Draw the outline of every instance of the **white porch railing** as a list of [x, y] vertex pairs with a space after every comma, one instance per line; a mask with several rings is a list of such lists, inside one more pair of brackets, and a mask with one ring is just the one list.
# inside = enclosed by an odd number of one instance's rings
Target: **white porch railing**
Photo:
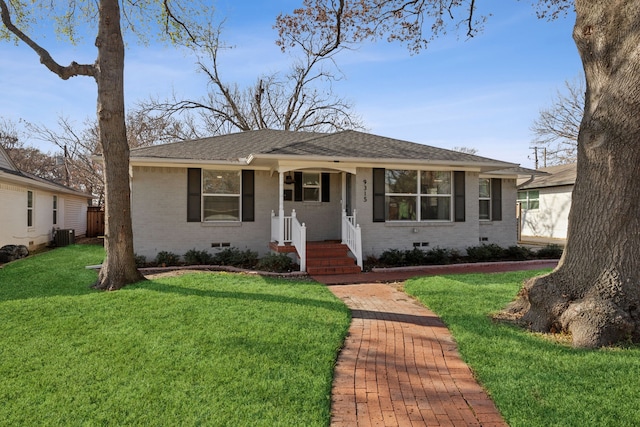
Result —
[[287, 243], [292, 243], [292, 219], [295, 215], [295, 211], [294, 209], [291, 216], [284, 216], [283, 210], [277, 217], [272, 209], [271, 216], [271, 241], [278, 242], [278, 246], [283, 246]]
[[292, 216], [284, 216], [284, 212], [280, 210], [280, 215], [276, 216], [274, 211], [271, 212], [271, 241], [278, 241], [278, 246], [283, 246], [288, 243], [295, 247], [300, 259], [300, 271], [306, 271], [306, 228], [305, 224], [298, 221], [295, 210], [292, 210]]
[[300, 259], [300, 271], [306, 271], [306, 227], [304, 223], [301, 224], [297, 219], [296, 215], [295, 210], [292, 210], [291, 223], [291, 244], [296, 248], [298, 255]]
[[342, 243], [348, 245], [349, 250], [355, 255], [357, 264], [362, 270], [363, 266], [362, 249], [361, 236], [361, 229], [356, 220], [356, 210], [354, 209], [352, 216], [346, 216], [346, 210], [342, 210]]

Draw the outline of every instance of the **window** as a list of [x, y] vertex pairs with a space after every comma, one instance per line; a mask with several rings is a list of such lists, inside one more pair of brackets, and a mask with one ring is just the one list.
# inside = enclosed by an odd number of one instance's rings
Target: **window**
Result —
[[421, 177], [421, 220], [450, 220], [451, 212], [451, 172], [436, 172], [422, 171], [420, 175]]
[[251, 222], [255, 221], [255, 170], [229, 171], [203, 170], [199, 168], [188, 168], [187, 172], [186, 217], [187, 222], [197, 222], [234, 221]]
[[385, 170], [385, 199], [386, 219], [391, 221], [396, 220], [422, 221], [443, 220], [451, 220], [451, 203], [452, 189], [451, 172], [403, 170]]
[[523, 210], [535, 210], [539, 209], [539, 190], [529, 190], [527, 191], [518, 191], [517, 203], [520, 203]]
[[491, 179], [487, 178], [479, 178], [479, 220], [491, 220]]
[[385, 192], [386, 196], [385, 200], [388, 220], [416, 220], [417, 204], [417, 172], [410, 170], [386, 170], [385, 177]]
[[31, 191], [27, 191], [27, 226], [29, 227], [33, 227], [34, 213], [33, 209], [34, 207], [34, 201], [33, 192]]
[[303, 201], [312, 201], [319, 202], [320, 200], [321, 189], [320, 180], [320, 173], [309, 173], [303, 172], [302, 177]]
[[203, 221], [239, 221], [240, 217], [241, 175], [240, 171], [206, 170], [202, 170], [202, 194], [203, 216]]
[[57, 221], [58, 205], [58, 200], [56, 195], [54, 195], [53, 198], [53, 216], [52, 220], [53, 225], [57, 225]]

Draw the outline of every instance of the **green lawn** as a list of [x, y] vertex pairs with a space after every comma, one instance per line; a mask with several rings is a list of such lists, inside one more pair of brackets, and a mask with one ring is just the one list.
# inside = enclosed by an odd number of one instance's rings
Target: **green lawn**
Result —
[[78, 245], [59, 249], [5, 265], [0, 272], [0, 424], [30, 426], [92, 425], [117, 426], [127, 425], [288, 426], [327, 426], [330, 418], [330, 393], [334, 362], [350, 321], [348, 309], [323, 286], [315, 283], [229, 274], [198, 273], [143, 282], [109, 294], [89, 289], [97, 274], [83, 267], [99, 263], [103, 256], [103, 248]]
[[640, 426], [640, 351], [638, 347], [591, 350], [578, 350], [539, 335], [534, 335], [508, 325], [494, 323], [490, 318], [490, 313], [498, 311], [513, 299], [524, 279], [542, 273], [529, 271], [486, 275], [474, 274], [412, 279], [406, 283], [405, 290], [416, 297], [442, 317], [457, 341], [462, 355], [494, 399], [510, 426]]

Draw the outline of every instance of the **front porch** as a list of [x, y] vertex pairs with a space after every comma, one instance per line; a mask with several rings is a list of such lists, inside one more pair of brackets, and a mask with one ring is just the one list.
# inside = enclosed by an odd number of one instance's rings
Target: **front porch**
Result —
[[343, 209], [342, 216], [342, 241], [307, 241], [307, 227], [305, 223], [300, 223], [294, 209], [290, 216], [285, 216], [282, 210], [278, 216], [272, 210], [271, 219], [271, 235], [270, 250], [279, 253], [295, 253], [299, 259], [300, 271], [304, 271], [312, 275], [353, 274], [362, 271], [363, 264], [361, 244], [361, 230], [356, 221], [356, 212], [349, 217]]

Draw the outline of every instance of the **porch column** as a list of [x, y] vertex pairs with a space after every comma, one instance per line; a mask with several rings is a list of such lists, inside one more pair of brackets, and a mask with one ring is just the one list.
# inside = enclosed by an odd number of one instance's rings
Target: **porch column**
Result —
[[344, 211], [346, 210], [347, 201], [346, 199], [347, 195], [346, 184], [346, 174], [343, 170], [343, 172], [341, 172], [341, 198], [342, 196], [341, 205], [341, 210]]
[[284, 239], [285, 233], [284, 226], [285, 222], [284, 215], [284, 176], [283, 172], [279, 172], [279, 215], [278, 220], [279, 224], [278, 237], [278, 246], [284, 246]]

